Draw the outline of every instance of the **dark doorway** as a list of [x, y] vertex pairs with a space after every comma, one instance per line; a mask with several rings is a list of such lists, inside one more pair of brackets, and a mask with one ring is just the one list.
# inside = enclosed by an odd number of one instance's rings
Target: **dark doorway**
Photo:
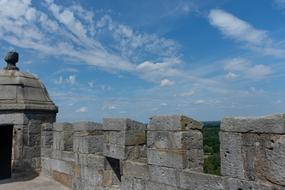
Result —
[[4, 179], [12, 177], [11, 176], [11, 168], [12, 150], [12, 146], [13, 130], [13, 126], [6, 125], [4, 126], [0, 126], [0, 179]]

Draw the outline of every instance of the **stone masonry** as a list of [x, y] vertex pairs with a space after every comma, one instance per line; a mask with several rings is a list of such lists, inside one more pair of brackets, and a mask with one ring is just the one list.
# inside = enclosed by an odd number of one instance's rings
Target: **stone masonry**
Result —
[[225, 118], [222, 122], [220, 134], [221, 148], [221, 177], [202, 173], [203, 169], [203, 147], [202, 124], [194, 119], [182, 115], [164, 116], [153, 116], [148, 124], [141, 123], [127, 118], [110, 118], [104, 119], [102, 124], [92, 122], [70, 123], [59, 123], [43, 125], [42, 129], [46, 130], [42, 137], [42, 173], [75, 190], [109, 190], [113, 189], [130, 190], [285, 190], [285, 114], [255, 118]]

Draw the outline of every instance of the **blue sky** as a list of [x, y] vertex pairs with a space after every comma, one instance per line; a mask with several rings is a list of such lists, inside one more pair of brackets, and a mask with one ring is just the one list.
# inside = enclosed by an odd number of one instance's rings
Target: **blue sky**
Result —
[[142, 1], [126, 0], [72, 0], [0, 0], [0, 51], [3, 56], [8, 50], [17, 50], [20, 54], [20, 70], [36, 74], [45, 84], [52, 98], [59, 107], [58, 121], [92, 120], [100, 121], [105, 117], [128, 117], [146, 122], [151, 115], [182, 114], [201, 120], [219, 120], [226, 116], [253, 116], [284, 112], [285, 102], [285, 0], [221, 0], [217, 1], [207, 0], [146, 0]]

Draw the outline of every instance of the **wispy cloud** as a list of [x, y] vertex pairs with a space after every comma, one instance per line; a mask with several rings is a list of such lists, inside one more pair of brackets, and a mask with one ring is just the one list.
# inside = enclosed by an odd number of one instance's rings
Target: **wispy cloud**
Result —
[[59, 85], [66, 84], [74, 85], [76, 82], [76, 76], [72, 75], [70, 75], [66, 78], [62, 77], [64, 76], [59, 76], [59, 78], [55, 80], [54, 79], [54, 83]]
[[78, 113], [84, 113], [88, 112], [88, 108], [84, 106], [82, 107], [81, 107], [75, 111]]
[[[46, 55], [75, 59], [87, 64], [98, 67], [105, 70], [126, 71], [131, 72], [147, 80], [144, 70], [140, 68], [146, 63], [160, 63], [164, 66], [165, 76], [173, 72], [175, 65], [169, 64], [169, 60], [179, 59], [179, 44], [172, 40], [160, 37], [154, 34], [141, 33], [132, 29], [131, 27], [115, 21], [108, 15], [101, 17], [95, 17], [93, 13], [85, 9], [79, 5], [62, 6], [56, 3], [52, 0], [45, 0], [42, 5], [35, 6], [31, 0], [0, 0], [0, 39], [5, 41], [16, 47], [31, 49]], [[102, 43], [103, 39], [108, 39], [108, 43]], [[160, 73], [160, 78], [165, 77], [163, 73]], [[149, 80], [154, 80], [151, 76]], [[157, 73], [151, 72], [155, 75]]]
[[265, 65], [259, 64], [254, 64], [250, 61], [246, 59], [240, 58], [232, 58], [234, 59], [230, 59], [223, 62], [225, 62], [224, 70], [228, 72], [225, 76], [226, 78], [231, 79], [235, 79], [241, 77], [247, 78], [250, 79], [261, 79], [266, 77], [272, 73], [272, 71], [270, 67]]
[[279, 8], [283, 10], [285, 10], [285, 0], [273, 0], [274, 4]]
[[248, 48], [257, 52], [259, 52], [265, 55], [269, 55], [284, 58], [285, 56], [285, 49], [278, 47], [274, 44], [274, 40], [271, 39], [267, 31], [256, 28], [249, 23], [237, 17], [232, 14], [220, 9], [211, 10], [208, 17], [211, 24], [212, 25], [220, 30], [225, 37], [232, 39], [238, 42], [242, 43]]
[[175, 82], [168, 79], [164, 79], [162, 80], [161, 80], [160, 84], [162, 87], [167, 86], [171, 86], [175, 84]]

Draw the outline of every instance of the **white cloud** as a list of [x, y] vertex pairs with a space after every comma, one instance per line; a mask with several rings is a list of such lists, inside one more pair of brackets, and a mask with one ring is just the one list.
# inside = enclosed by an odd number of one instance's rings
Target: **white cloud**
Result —
[[76, 76], [72, 75], [71, 75], [66, 78], [62, 77], [64, 76], [59, 76], [59, 78], [55, 80], [54, 79], [54, 83], [59, 85], [66, 84], [74, 85], [76, 82]]
[[264, 30], [257, 29], [247, 22], [225, 11], [218, 9], [214, 9], [210, 11], [210, 12], [208, 17], [209, 21], [212, 25], [220, 30], [225, 37], [230, 38], [239, 42], [245, 43], [246, 47], [263, 54], [268, 55], [285, 58], [285, 50], [274, 45], [274, 41], [269, 37], [267, 32]]
[[243, 71], [247, 70], [250, 64], [250, 61], [242, 58], [232, 58], [234, 59], [227, 60], [225, 64], [225, 70], [232, 71]]
[[226, 80], [227, 79], [233, 80], [239, 77], [239, 75], [235, 73], [231, 72], [228, 72], [225, 76]]
[[275, 4], [278, 8], [283, 9], [285, 10], [285, 0], [273, 0]]
[[164, 79], [162, 80], [161, 80], [160, 84], [162, 87], [167, 86], [171, 86], [175, 84], [175, 82], [168, 79]]
[[88, 112], [88, 108], [84, 106], [85, 107], [81, 107], [75, 111], [78, 113], [84, 113]]
[[247, 70], [246, 73], [249, 78], [254, 78], [256, 79], [263, 78], [271, 74], [272, 72], [270, 68], [264, 65], [256, 65], [252, 67]]
[[272, 72], [271, 68], [268, 66], [260, 64], [254, 64], [249, 61], [249, 60], [241, 58], [234, 58], [232, 59], [227, 60], [226, 59], [224, 68], [227, 72], [227, 75], [226, 73], [225, 78], [230, 79], [235, 79], [239, 77], [244, 77], [250, 79], [262, 79], [271, 74]]
[[206, 102], [206, 100], [200, 99], [195, 101], [194, 100], [194, 104], [198, 105], [203, 104], [207, 103]]
[[[175, 60], [181, 62], [178, 51], [179, 47], [178, 43], [172, 40], [160, 37], [154, 34], [141, 33], [126, 25], [121, 24], [113, 20], [110, 16], [106, 15], [103, 17], [94, 19], [94, 14], [79, 5], [63, 6], [57, 4], [51, 0], [45, 0], [43, 4], [37, 4], [37, 6], [30, 0], [0, 0], [0, 39], [3, 40], [16, 47], [31, 49], [49, 56], [58, 56], [62, 58], [74, 59], [90, 65], [97, 66], [102, 69], [107, 70], [127, 71], [144, 77], [141, 78], [153, 81], [159, 73], [159, 80], [164, 77], [168, 76], [175, 71], [176, 65], [172, 64], [164, 63]], [[142, 65], [147, 62], [152, 63], [163, 63], [164, 67], [163, 72], [153, 72], [147, 74], [137, 65]], [[108, 43], [102, 43], [101, 40], [108, 38]], [[71, 77], [71, 84], [73, 80]]]
[[161, 80], [165, 77], [173, 77], [181, 75], [182, 71], [181, 71], [176, 68], [175, 67], [181, 63], [181, 60], [177, 58], [174, 58], [170, 59], [166, 59], [161, 62], [156, 62], [158, 63], [147, 61], [146, 61], [136, 66], [136, 70], [141, 74], [141, 77], [147, 80], [156, 81]]
[[193, 96], [195, 93], [195, 91], [191, 90], [186, 92], [185, 92], [180, 95], [182, 96]]
[[76, 77], [74, 75], [70, 75], [67, 79], [67, 81], [66, 79], [67, 83], [72, 84], [70, 85], [74, 85], [76, 82]]

